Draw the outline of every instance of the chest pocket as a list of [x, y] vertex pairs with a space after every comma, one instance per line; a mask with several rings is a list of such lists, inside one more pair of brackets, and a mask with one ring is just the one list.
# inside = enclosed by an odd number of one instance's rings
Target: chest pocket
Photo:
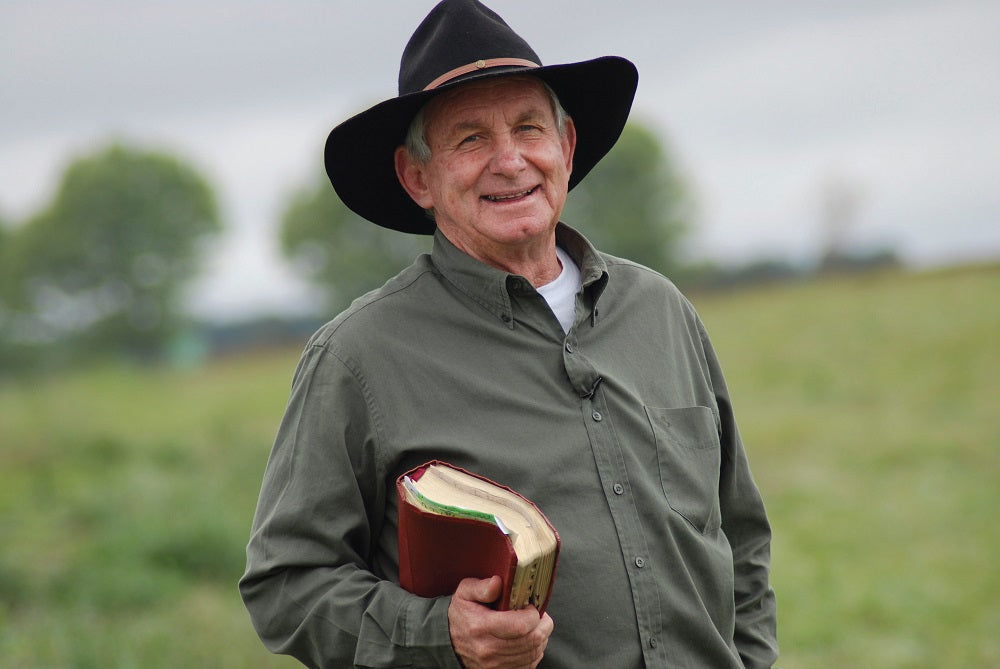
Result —
[[671, 508], [682, 516], [702, 534], [720, 528], [721, 518], [718, 493], [720, 470], [721, 447], [712, 411], [706, 407], [676, 408], [672, 409], [644, 407], [655, 438], [660, 479], [663, 492]]

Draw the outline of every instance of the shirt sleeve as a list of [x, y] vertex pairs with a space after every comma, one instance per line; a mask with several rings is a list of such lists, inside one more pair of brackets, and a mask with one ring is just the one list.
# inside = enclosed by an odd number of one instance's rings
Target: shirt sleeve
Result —
[[722, 528], [732, 548], [734, 572], [734, 597], [736, 614], [734, 641], [746, 669], [763, 669], [772, 667], [778, 656], [776, 604], [769, 578], [771, 530], [761, 495], [753, 479], [744, 447], [737, 428], [729, 394], [718, 359], [702, 325], [701, 335], [719, 411], [722, 458], [720, 477], [720, 505], [722, 516]]
[[323, 346], [313, 345], [306, 350], [295, 373], [290, 400], [267, 465], [248, 547], [246, 572], [240, 582], [240, 591], [259, 637], [272, 652], [291, 655], [310, 667], [459, 667], [450, 642], [447, 618], [448, 598], [428, 599], [417, 597], [373, 573], [370, 561], [385, 507], [386, 485], [378, 467], [376, 427], [362, 381], [352, 370]]

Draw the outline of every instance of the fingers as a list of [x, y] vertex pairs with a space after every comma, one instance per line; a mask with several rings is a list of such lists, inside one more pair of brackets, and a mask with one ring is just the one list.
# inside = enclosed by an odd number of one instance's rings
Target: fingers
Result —
[[540, 617], [539, 624], [534, 633], [541, 635], [541, 641], [535, 646], [536, 654], [530, 666], [533, 669], [541, 662], [546, 647], [554, 627], [552, 619], [546, 613]]
[[517, 611], [495, 611], [483, 606], [496, 600], [500, 593], [500, 578], [482, 580], [466, 579], [458, 586], [449, 608], [449, 623], [453, 648], [468, 669], [481, 669], [488, 668], [521, 669], [535, 667], [540, 662], [553, 628], [553, 621], [547, 614], [539, 616], [537, 610], [531, 607]]
[[480, 603], [487, 604], [493, 603], [499, 598], [501, 593], [502, 579], [498, 576], [493, 576], [489, 578], [480, 580], [471, 578], [463, 579], [459, 584], [454, 595], [456, 597]]

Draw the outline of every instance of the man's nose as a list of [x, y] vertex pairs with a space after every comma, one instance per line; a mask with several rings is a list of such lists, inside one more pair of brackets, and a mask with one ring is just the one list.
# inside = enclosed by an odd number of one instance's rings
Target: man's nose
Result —
[[505, 136], [497, 140], [492, 161], [493, 172], [507, 176], [514, 176], [525, 168], [526, 162], [522, 154], [521, 148], [515, 138], [509, 136]]

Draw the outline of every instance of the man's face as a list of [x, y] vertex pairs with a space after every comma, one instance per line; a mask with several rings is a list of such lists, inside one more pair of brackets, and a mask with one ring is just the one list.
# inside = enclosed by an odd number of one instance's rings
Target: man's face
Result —
[[431, 160], [423, 164], [412, 161], [403, 151], [397, 153], [397, 169], [404, 187], [422, 208], [433, 208], [438, 227], [458, 247], [481, 259], [519, 253], [519, 249], [551, 239], [566, 198], [576, 135], [570, 119], [563, 135], [559, 133], [549, 94], [538, 80], [525, 77], [492, 79], [468, 84], [434, 98], [426, 109], [426, 137], [431, 150]]

